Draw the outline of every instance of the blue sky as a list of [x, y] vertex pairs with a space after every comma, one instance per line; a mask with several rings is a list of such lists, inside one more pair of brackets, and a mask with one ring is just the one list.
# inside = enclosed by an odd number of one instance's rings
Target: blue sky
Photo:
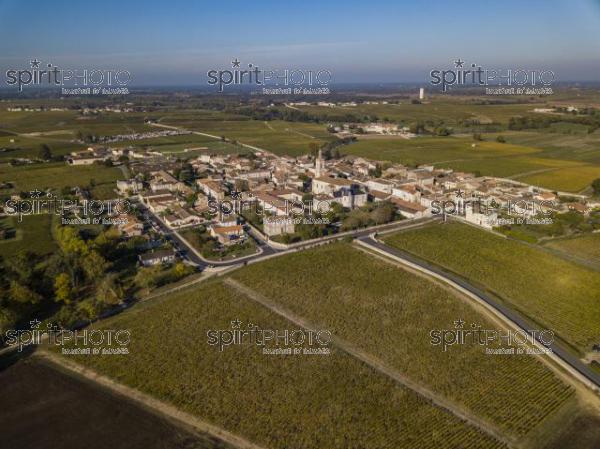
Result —
[[0, 70], [27, 68], [27, 61], [33, 57], [67, 68], [121, 68], [132, 72], [135, 84], [204, 84], [207, 69], [228, 69], [233, 57], [268, 69], [299, 68], [332, 70], [335, 82], [400, 82], [425, 80], [430, 69], [449, 67], [452, 60], [458, 58], [490, 68], [525, 68], [554, 70], [558, 80], [600, 80], [600, 0], [471, 2], [429, 1], [306, 1], [297, 3], [286, 1], [229, 1], [225, 2], [183, 1], [121, 1], [85, 2], [0, 0]]

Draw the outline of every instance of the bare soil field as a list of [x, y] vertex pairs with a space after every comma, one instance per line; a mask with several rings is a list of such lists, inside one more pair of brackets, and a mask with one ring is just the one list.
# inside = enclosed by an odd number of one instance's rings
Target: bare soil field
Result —
[[30, 357], [14, 361], [6, 358], [0, 359], [0, 426], [2, 433], [0, 440], [0, 449], [26, 449], [51, 448], [74, 449], [84, 447], [88, 449], [166, 449], [170, 448], [193, 449], [224, 449], [229, 447], [213, 438], [191, 433], [123, 398], [118, 397], [95, 385], [62, 372], [38, 358]]

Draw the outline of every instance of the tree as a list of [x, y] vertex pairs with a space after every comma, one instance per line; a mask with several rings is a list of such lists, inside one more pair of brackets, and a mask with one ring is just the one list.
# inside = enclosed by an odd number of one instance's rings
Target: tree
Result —
[[116, 273], [112, 273], [103, 277], [99, 285], [96, 293], [96, 297], [98, 301], [104, 304], [113, 305], [119, 304], [124, 298], [124, 293], [122, 288], [118, 280]]
[[473, 140], [478, 141], [482, 141], [483, 139], [481, 134], [479, 133], [474, 133], [473, 136]]
[[378, 178], [382, 176], [382, 169], [380, 164], [376, 164], [376, 165], [375, 169], [371, 169], [369, 170], [369, 174], [370, 176]]
[[139, 287], [144, 288], [150, 288], [154, 287], [159, 284], [159, 279], [162, 269], [160, 265], [156, 265], [151, 267], [139, 269], [135, 277], [135, 282]]
[[42, 299], [40, 295], [32, 290], [26, 286], [19, 283], [13, 280], [10, 284], [10, 288], [9, 295], [11, 299], [19, 303], [28, 304], [35, 304], [39, 303]]
[[4, 335], [6, 331], [14, 329], [17, 323], [18, 319], [18, 315], [11, 309], [4, 307], [0, 306], [0, 333]]
[[393, 220], [395, 213], [396, 213], [395, 208], [391, 203], [386, 201], [378, 205], [371, 213], [371, 218], [376, 224], [380, 224], [387, 223]]
[[34, 254], [28, 251], [21, 251], [16, 256], [6, 259], [5, 263], [6, 267], [15, 279], [24, 285], [28, 285], [31, 281], [33, 277], [36, 260]]
[[51, 160], [52, 156], [52, 155], [50, 147], [46, 144], [42, 144], [40, 147], [39, 154], [38, 153], [39, 158], [45, 161]]
[[109, 264], [97, 251], [93, 250], [83, 256], [81, 261], [81, 265], [85, 273], [88, 280], [94, 282], [101, 278], [103, 276], [109, 265]]
[[73, 227], [66, 226], [64, 227], [59, 227], [56, 232], [56, 240], [61, 250], [66, 254], [77, 254], [75, 255], [87, 254], [88, 248], [85, 242], [80, 238], [77, 230]]
[[77, 308], [84, 316], [88, 318], [89, 321], [93, 321], [98, 317], [98, 313], [96, 305], [93, 300], [87, 299], [77, 304]]
[[497, 142], [500, 143], [504, 143], [506, 142], [505, 138], [501, 135], [498, 135], [496, 139]]
[[439, 126], [434, 129], [434, 134], [437, 136], [448, 136], [451, 134], [451, 130], [448, 128], [444, 126]]
[[596, 178], [592, 183], [592, 187], [596, 195], [600, 195], [600, 178]]
[[190, 267], [186, 266], [183, 262], [179, 262], [174, 266], [173, 271], [173, 273], [176, 279], [174, 280], [179, 280], [187, 275], [192, 271]]
[[66, 304], [70, 304], [72, 299], [72, 295], [71, 282], [69, 275], [66, 273], [60, 273], [56, 278], [54, 285], [55, 296], [57, 301], [62, 302]]
[[191, 164], [187, 163], [183, 165], [177, 176], [178, 180], [182, 181], [183, 182], [192, 182], [194, 178], [194, 170]]
[[424, 133], [425, 130], [425, 126], [423, 122], [418, 122], [411, 124], [409, 127], [409, 131], [414, 134], [420, 134]]

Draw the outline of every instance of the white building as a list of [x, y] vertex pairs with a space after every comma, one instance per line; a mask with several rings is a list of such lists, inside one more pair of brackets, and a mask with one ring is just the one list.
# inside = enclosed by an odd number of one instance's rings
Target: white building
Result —
[[288, 217], [265, 217], [263, 220], [263, 230], [266, 235], [270, 236], [279, 235], [285, 233], [291, 234], [295, 231], [295, 227], [294, 220]]
[[347, 179], [341, 178], [334, 178], [322, 176], [320, 177], [315, 177], [312, 181], [312, 193], [316, 195], [321, 194], [326, 194], [330, 195], [334, 193], [334, 192], [343, 188], [352, 188], [353, 183]]
[[417, 190], [415, 185], [411, 184], [404, 184], [406, 185], [401, 185], [392, 189], [392, 195], [405, 201], [419, 203], [421, 198], [421, 192]]
[[120, 194], [126, 194], [129, 192], [136, 194], [143, 189], [143, 183], [134, 179], [130, 180], [120, 180], [116, 182], [117, 189]]
[[482, 213], [471, 205], [472, 204], [467, 204], [465, 208], [465, 215], [464, 219], [468, 222], [487, 229], [491, 229], [496, 225], [498, 218], [497, 213], [493, 211], [490, 211], [486, 214]]
[[213, 199], [219, 200], [223, 200], [225, 196], [225, 191], [221, 185], [217, 182], [213, 180], [203, 179], [198, 179], [196, 182], [199, 187], [206, 196]]
[[420, 204], [406, 201], [398, 198], [392, 197], [391, 201], [397, 208], [400, 213], [405, 217], [411, 219], [416, 219], [432, 215], [431, 214], [431, 210], [424, 206]]
[[391, 194], [394, 187], [394, 183], [386, 180], [377, 178], [378, 179], [373, 179], [366, 181], [366, 185], [370, 190], [374, 190]]
[[248, 180], [271, 180], [271, 171], [267, 169], [259, 169], [240, 173], [237, 178]]
[[149, 266], [156, 265], [164, 263], [171, 263], [175, 261], [176, 255], [173, 250], [160, 250], [162, 251], [157, 251], [140, 255], [139, 258], [140, 263], [144, 266]]

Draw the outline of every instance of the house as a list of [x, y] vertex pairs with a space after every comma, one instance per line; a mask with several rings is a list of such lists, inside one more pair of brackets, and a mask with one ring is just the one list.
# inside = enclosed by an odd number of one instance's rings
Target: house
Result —
[[421, 218], [427, 216], [431, 214], [430, 210], [426, 207], [418, 203], [409, 202], [396, 197], [391, 197], [391, 201], [397, 208], [400, 213], [405, 217], [410, 219], [414, 219]]
[[244, 241], [244, 231], [242, 225], [226, 226], [220, 226], [214, 225], [210, 227], [210, 232], [211, 236], [216, 238], [221, 245], [228, 246]]
[[583, 214], [585, 215], [589, 213], [589, 208], [585, 205], [581, 203], [573, 202], [569, 203], [564, 204], [568, 209], [570, 211], [579, 212], [577, 213]]
[[334, 201], [340, 204], [344, 207], [349, 209], [353, 209], [362, 206], [367, 203], [368, 199], [367, 193], [360, 191], [356, 189], [348, 189], [344, 188], [333, 192]]
[[271, 171], [267, 169], [259, 169], [240, 173], [237, 178], [248, 180], [252, 180], [256, 181], [263, 180], [271, 180]]
[[143, 204], [148, 204], [150, 200], [162, 199], [169, 198], [173, 198], [174, 200], [175, 196], [172, 193], [166, 190], [162, 190], [164, 191], [147, 192], [141, 193], [138, 195], [140, 200]]
[[161, 250], [143, 254], [139, 256], [140, 263], [144, 266], [151, 266], [161, 264], [168, 264], [174, 262], [176, 258], [176, 253], [171, 249], [166, 250]]
[[374, 190], [370, 190], [369, 193], [373, 200], [373, 202], [378, 202], [387, 200], [391, 195], [388, 193], [380, 191]]
[[295, 225], [294, 220], [290, 218], [272, 217], [264, 217], [263, 222], [263, 230], [266, 235], [269, 236], [279, 235], [285, 233], [290, 234], [295, 231]]
[[383, 124], [376, 123], [372, 123], [362, 127], [366, 133], [375, 133], [380, 134], [395, 133], [399, 127], [395, 124], [389, 124], [381, 123]]
[[170, 208], [178, 205], [177, 198], [171, 195], [157, 198], [149, 199], [147, 202], [148, 207], [153, 213], [157, 214], [165, 211]]
[[203, 221], [201, 218], [195, 215], [191, 214], [180, 206], [176, 206], [172, 208], [172, 213], [164, 217], [165, 224], [171, 228], [175, 228], [199, 224]]
[[287, 202], [289, 201], [274, 194], [275, 191], [262, 192], [260, 191], [253, 191], [253, 196], [256, 200], [258, 204], [263, 210], [266, 213], [270, 213], [279, 216], [286, 216], [289, 214], [291, 205]]
[[429, 170], [425, 169], [416, 169], [410, 171], [408, 175], [409, 178], [414, 180], [418, 186], [426, 186], [433, 185], [435, 178], [433, 174]]
[[144, 225], [133, 215], [127, 214], [119, 217], [119, 223], [117, 226], [121, 233], [126, 237], [141, 236], [143, 233]]
[[216, 181], [209, 179], [198, 179], [196, 182], [198, 186], [207, 197], [220, 201], [222, 201], [225, 197], [225, 191], [223, 187]]
[[[393, 176], [397, 177], [404, 178], [407, 176], [408, 171], [405, 167], [397, 165], [393, 165], [393, 166], [386, 168], [383, 172], [384, 175]], [[368, 174], [368, 171], [364, 174]]]
[[401, 199], [408, 202], [412, 202], [419, 203], [421, 198], [421, 193], [414, 184], [404, 184], [399, 186], [392, 189], [392, 195]]
[[319, 213], [327, 213], [332, 208], [332, 204], [336, 201], [334, 197], [330, 195], [324, 194], [318, 194], [313, 196], [312, 203], [312, 211]]
[[134, 179], [128, 180], [121, 180], [117, 181], [116, 185], [118, 190], [120, 194], [127, 194], [130, 192], [136, 194], [143, 189], [143, 183]]
[[158, 213], [166, 211], [168, 209], [179, 205], [178, 199], [173, 195], [167, 191], [157, 191], [157, 192], [140, 195], [140, 199], [143, 203], [147, 205], [150, 210], [154, 213]]
[[386, 180], [377, 178], [378, 179], [373, 179], [366, 181], [366, 185], [370, 190], [374, 190], [391, 194], [394, 186], [394, 183]]
[[153, 174], [153, 178], [150, 182], [150, 189], [154, 192], [164, 190], [173, 191], [177, 191], [183, 183], [179, 181], [170, 174], [163, 170], [161, 170]]
[[[324, 176], [312, 179], [312, 191], [317, 200], [316, 203], [321, 204], [325, 201], [329, 204], [332, 200], [347, 208], [352, 208], [359, 207], [365, 204], [368, 198], [367, 194], [359, 189], [358, 185], [347, 179], [343, 178], [333, 178]], [[313, 206], [315, 203], [313, 199]], [[318, 198], [322, 198], [320, 201]]]
[[496, 225], [498, 218], [496, 211], [490, 211], [487, 213], [481, 213], [480, 209], [475, 207], [471, 204], [467, 204], [465, 208], [465, 214], [464, 219], [468, 222], [487, 229], [492, 229]]
[[222, 227], [233, 226], [238, 225], [239, 221], [239, 216], [234, 213], [227, 213], [220, 211], [219, 213], [218, 220], [217, 224]]
[[103, 162], [106, 158], [96, 156], [92, 155], [81, 155], [69, 156], [67, 159], [67, 163], [70, 165], [79, 166], [86, 165], [90, 165], [96, 162]]
[[446, 177], [441, 183], [442, 185], [445, 190], [454, 190], [458, 189], [459, 181], [453, 177]]
[[550, 202], [554, 201], [558, 198], [557, 197], [554, 193], [550, 192], [543, 192], [536, 194], [534, 197], [534, 199], [541, 202], [542, 201]]
[[109, 156], [106, 150], [100, 149], [96, 149], [92, 147], [88, 147], [86, 150], [78, 152], [72, 152], [70, 156], [66, 159], [68, 164], [77, 166], [86, 165], [90, 165], [96, 162], [102, 162], [108, 158]]
[[296, 189], [288, 189], [280, 189], [272, 191], [272, 195], [273, 194], [282, 199], [288, 200], [288, 201], [292, 202], [294, 201], [301, 202], [304, 194], [300, 191]]
[[347, 179], [341, 178], [333, 178], [324, 176], [322, 177], [317, 177], [312, 180], [312, 193], [316, 195], [322, 194], [326, 194], [330, 195], [334, 192], [343, 188], [352, 188], [353, 183]]

